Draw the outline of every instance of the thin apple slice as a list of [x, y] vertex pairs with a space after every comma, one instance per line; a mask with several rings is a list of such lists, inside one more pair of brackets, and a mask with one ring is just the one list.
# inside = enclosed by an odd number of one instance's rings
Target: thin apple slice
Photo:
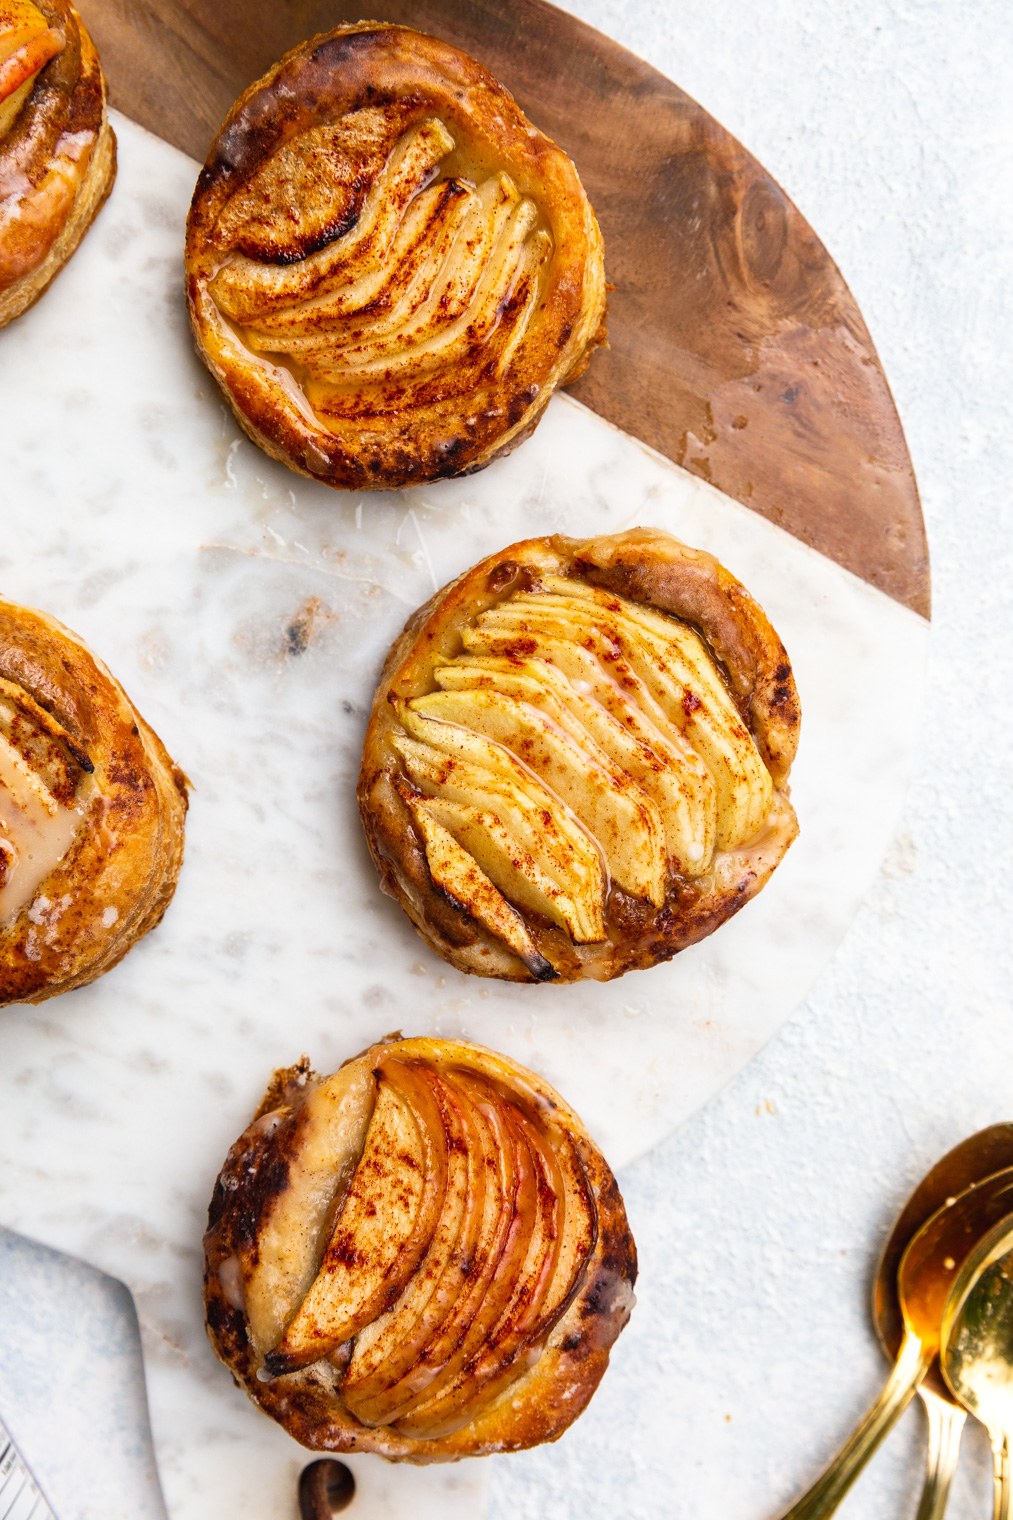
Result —
[[[599, 849], [574, 813], [540, 782], [536, 775], [504, 746], [461, 727], [425, 717], [404, 703], [397, 703], [398, 720], [413, 739], [431, 746], [454, 760], [475, 764], [507, 784], [511, 801], [524, 802], [529, 818], [533, 809], [536, 823], [540, 822], [544, 849], [566, 874], [558, 884], [570, 890], [574, 881], [580, 882], [580, 896], [591, 919], [601, 919], [606, 894], [602, 860]], [[555, 867], [546, 860], [543, 867], [551, 875], [555, 875]], [[534, 858], [543, 864], [540, 853], [531, 851]], [[500, 813], [500, 802], [489, 810]]]
[[241, 254], [233, 256], [214, 275], [208, 287], [215, 304], [232, 320], [243, 325], [255, 322], [263, 315], [314, 297], [328, 283], [350, 284], [369, 272], [387, 265], [389, 254], [407, 206], [431, 178], [441, 159], [455, 147], [452, 137], [439, 119], [427, 118], [400, 137], [368, 192], [353, 228], [323, 248], [289, 265], [265, 264]]
[[[580, 741], [580, 731], [585, 732], [622, 774], [628, 775], [658, 807], [664, 829], [667, 852], [676, 869], [689, 876], [704, 872], [713, 854], [715, 809], [699, 806], [699, 790], [688, 787], [681, 768], [658, 734], [653, 747], [629, 725], [618, 720], [599, 700], [590, 682], [580, 679], [580, 691], [549, 656], [540, 651], [538, 657], [465, 656], [437, 667], [435, 677], [443, 690], [490, 688], [540, 707], [558, 725]], [[623, 702], [627, 713], [631, 704]]]
[[[622, 729], [657, 756], [662, 765], [677, 837], [687, 839], [684, 856], [678, 856], [674, 839], [670, 846], [686, 874], [700, 874], [709, 867], [714, 848], [717, 812], [716, 791], [711, 773], [677, 728], [672, 727], [643, 684], [612, 646], [595, 635], [587, 637], [588, 649], [575, 639], [573, 629], [546, 608], [523, 614], [506, 603], [485, 612], [474, 626], [462, 631], [462, 643], [472, 657], [501, 657], [515, 665], [529, 654], [547, 662], [566, 677], [576, 691], [583, 693], [593, 709], [602, 709]], [[604, 749], [609, 744], [598, 734]]]
[[[467, 1281], [445, 1322], [391, 1395], [399, 1400], [397, 1412], [391, 1414], [391, 1424], [407, 1419], [419, 1407], [446, 1386], [482, 1338], [471, 1328], [480, 1310], [495, 1315], [501, 1312], [510, 1290], [509, 1279], [501, 1267], [504, 1258], [523, 1256], [522, 1232], [532, 1224], [523, 1222], [517, 1204], [521, 1174], [516, 1140], [507, 1125], [500, 1103], [486, 1083], [473, 1072], [456, 1070], [448, 1075], [472, 1105], [482, 1140], [486, 1185], [484, 1206]], [[500, 1297], [499, 1310], [493, 1305], [493, 1295]]]
[[543, 1149], [552, 1150], [557, 1164], [562, 1200], [562, 1222], [560, 1228], [560, 1243], [553, 1278], [541, 1310], [540, 1320], [531, 1337], [534, 1341], [545, 1336], [568, 1306], [582, 1279], [585, 1267], [598, 1241], [598, 1220], [596, 1203], [590, 1183], [574, 1143], [567, 1135], [561, 1133], [551, 1137], [542, 1134]]
[[413, 1400], [409, 1409], [400, 1415], [394, 1425], [404, 1434], [427, 1439], [433, 1421], [442, 1417], [447, 1403], [467, 1381], [470, 1367], [482, 1354], [486, 1344], [516, 1298], [518, 1281], [530, 1274], [533, 1241], [540, 1247], [542, 1240], [540, 1174], [518, 1120], [520, 1116], [515, 1107], [484, 1083], [479, 1084], [486, 1089], [485, 1108], [495, 1110], [498, 1136], [510, 1151], [514, 1162], [515, 1182], [505, 1236], [482, 1296], [455, 1352], [421, 1398]]
[[363, 1153], [314, 1282], [276, 1348], [265, 1359], [265, 1367], [272, 1376], [294, 1371], [328, 1355], [389, 1307], [409, 1279], [430, 1244], [446, 1191], [448, 1170], [447, 1139], [430, 1072], [388, 1058], [378, 1070], [378, 1093]]
[[[549, 576], [543, 580], [548, 597], [568, 609], [587, 608], [605, 631], [617, 630], [635, 667], [645, 674], [644, 663], [654, 682], [654, 694], [669, 717], [680, 728], [714, 774], [723, 799], [725, 837], [720, 846], [728, 849], [755, 835], [768, 815], [772, 799], [772, 782], [749, 731], [723, 683], [711, 656], [698, 634], [682, 622], [592, 587]], [[523, 594], [516, 599], [522, 608], [528, 600]]]
[[398, 1429], [429, 1440], [448, 1434], [469, 1423], [478, 1404], [484, 1401], [492, 1383], [497, 1390], [524, 1370], [517, 1362], [524, 1352], [529, 1335], [536, 1326], [552, 1280], [560, 1246], [562, 1214], [562, 1188], [552, 1182], [560, 1176], [550, 1149], [543, 1148], [529, 1120], [516, 1106], [500, 1098], [507, 1126], [513, 1131], [520, 1155], [531, 1169], [533, 1198], [529, 1206], [518, 1197], [518, 1209], [532, 1208], [534, 1218], [523, 1257], [503, 1255], [497, 1276], [510, 1284], [505, 1303], [498, 1299], [495, 1320], [484, 1305], [467, 1336], [473, 1347], [454, 1378], [428, 1400], [398, 1422]]
[[604, 610], [576, 597], [518, 594], [510, 604], [514, 617], [523, 623], [530, 617], [536, 625], [543, 616], [561, 619], [568, 628], [570, 637], [592, 648], [602, 663], [620, 673], [621, 665], [627, 665], [650, 694], [654, 705], [661, 710], [669, 727], [681, 732], [709, 769], [717, 791], [716, 845], [721, 849], [733, 848], [756, 834], [768, 815], [772, 798], [772, 781], [747, 729], [736, 711], [716, 713], [694, 688], [680, 679], [681, 657], [675, 647], [620, 613]]
[[349, 1410], [363, 1423], [372, 1426], [390, 1424], [404, 1399], [393, 1391], [402, 1377], [414, 1366], [451, 1311], [467, 1279], [476, 1247], [485, 1202], [486, 1180], [485, 1151], [474, 1114], [465, 1094], [452, 1083], [439, 1079], [437, 1089], [449, 1141], [448, 1185], [443, 1211], [427, 1255], [391, 1310], [360, 1332], [342, 1384], [342, 1395]]
[[[284, 1185], [274, 1192], [258, 1224], [256, 1258], [244, 1284], [244, 1301], [250, 1342], [259, 1357], [276, 1344], [318, 1273], [323, 1253], [361, 1157], [376, 1098], [376, 1082], [368, 1063], [361, 1060], [350, 1063], [311, 1091], [304, 1100], [284, 1147], [286, 1166]], [[267, 1115], [263, 1124], [277, 1117]]]
[[411, 708], [425, 716], [464, 727], [511, 749], [569, 806], [601, 846], [614, 879], [627, 891], [660, 907], [665, 899], [664, 831], [657, 806], [612, 764], [588, 736], [588, 745], [579, 746], [538, 709], [490, 690], [434, 692], [412, 700]]
[[[409, 779], [424, 792], [496, 814], [540, 867], [564, 893], [577, 895], [574, 882], [579, 883], [579, 892], [599, 901], [603, 883], [598, 855], [585, 833], [567, 819], [546, 792], [545, 806], [537, 807], [529, 790], [521, 788], [511, 775], [498, 772], [491, 767], [441, 750], [396, 732], [391, 737], [392, 745], [402, 757]], [[434, 724], [430, 727], [456, 733], [462, 732]], [[479, 744], [487, 743], [475, 736]]]
[[246, 327], [247, 340], [256, 351], [287, 352], [297, 359], [308, 347], [318, 345], [322, 334], [331, 333], [353, 338], [371, 320], [380, 335], [403, 323], [406, 311], [416, 310], [429, 293], [476, 198], [471, 189], [455, 180], [444, 179], [419, 193], [410, 204], [399, 227], [391, 250], [389, 263], [371, 270], [350, 285], [341, 285], [313, 299], [259, 318], [254, 327]]
[[575, 597], [594, 606], [607, 622], [616, 613], [638, 625], [658, 639], [674, 646], [674, 653], [669, 657], [680, 682], [696, 687], [699, 693], [732, 722], [741, 722], [741, 717], [719, 673], [713, 657], [698, 632], [684, 621], [643, 604], [634, 602], [583, 582], [547, 575], [540, 579], [545, 592], [567, 598]]
[[558, 1199], [554, 1242], [544, 1298], [527, 1303], [514, 1322], [493, 1334], [483, 1358], [472, 1368], [470, 1386], [463, 1389], [452, 1413], [447, 1411], [432, 1430], [433, 1436], [449, 1434], [471, 1422], [540, 1357], [548, 1334], [568, 1307], [583, 1280], [584, 1269], [598, 1239], [597, 1211], [586, 1175], [572, 1143], [563, 1135], [555, 1142], [529, 1122], [528, 1143], [539, 1147], [549, 1184]]
[[551, 1260], [545, 1279], [545, 1290], [540, 1302], [535, 1298], [524, 1303], [513, 1322], [500, 1325], [487, 1344], [483, 1358], [471, 1368], [470, 1386], [462, 1388], [453, 1412], [447, 1412], [433, 1429], [433, 1435], [447, 1435], [471, 1422], [540, 1357], [546, 1339], [579, 1288], [587, 1262], [598, 1238], [597, 1210], [588, 1180], [573, 1143], [564, 1134], [552, 1138], [537, 1125], [526, 1119], [528, 1142], [541, 1158], [550, 1190], [556, 1195], [557, 1204], [554, 1221], [550, 1224]]
[[435, 885], [473, 916], [494, 936], [506, 944], [538, 980], [552, 980], [557, 974], [551, 964], [536, 947], [520, 915], [500, 893], [469, 852], [456, 842], [452, 834], [433, 818], [417, 796], [398, 786], [398, 791], [402, 796], [422, 834], [430, 874]]
[[417, 805], [453, 836], [476, 860], [483, 871], [506, 897], [564, 927], [577, 943], [604, 937], [604, 928], [583, 922], [578, 902], [561, 891], [546, 875], [495, 814], [437, 797], [421, 799]]

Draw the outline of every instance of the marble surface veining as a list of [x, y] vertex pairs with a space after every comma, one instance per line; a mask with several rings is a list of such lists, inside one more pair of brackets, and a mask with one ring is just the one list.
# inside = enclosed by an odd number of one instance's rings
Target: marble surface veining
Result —
[[[0, 1220], [121, 1275], [135, 1292], [144, 1333], [156, 1439], [169, 1509], [175, 1520], [223, 1511], [276, 1520], [304, 1456], [233, 1388], [205, 1345], [198, 1301], [200, 1232], [215, 1172], [273, 1069], [305, 1052], [325, 1070], [392, 1027], [477, 1037], [540, 1069], [566, 1093], [617, 1166], [646, 1151], [723, 1086], [790, 1014], [842, 936], [887, 845], [914, 758], [927, 630], [921, 621], [800, 544], [559, 397], [530, 443], [480, 476], [407, 493], [342, 498], [288, 473], [244, 440], [190, 349], [179, 293], [181, 228], [196, 169], [186, 158], [120, 120], [121, 178], [92, 235], [42, 303], [0, 336], [0, 365], [17, 379], [2, 413], [6, 505], [0, 580], [5, 595], [47, 608], [79, 632], [109, 664], [194, 782], [186, 861], [177, 897], [161, 927], [100, 983], [40, 1007], [7, 1011], [0, 1032], [5, 1093], [0, 1112]], [[717, 552], [766, 606], [795, 663], [804, 709], [803, 743], [793, 783], [803, 834], [763, 895], [712, 939], [669, 964], [604, 987], [518, 988], [463, 978], [435, 958], [377, 886], [355, 815], [354, 786], [365, 716], [384, 651], [411, 609], [480, 555], [528, 533], [614, 531], [643, 521]], [[477, 1515], [488, 1464], [410, 1475], [417, 1502]], [[371, 1462], [363, 1486], [402, 1483], [396, 1471]]]

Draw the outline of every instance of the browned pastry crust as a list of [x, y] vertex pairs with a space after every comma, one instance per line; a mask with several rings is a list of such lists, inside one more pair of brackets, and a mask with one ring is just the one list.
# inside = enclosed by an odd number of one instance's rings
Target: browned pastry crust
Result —
[[576, 379], [604, 334], [605, 286], [599, 228], [570, 159], [528, 122], [511, 97], [479, 63], [442, 41], [402, 27], [364, 21], [312, 39], [286, 56], [236, 102], [213, 144], [193, 197], [186, 243], [187, 299], [197, 347], [252, 441], [299, 472], [343, 490], [399, 487], [476, 470], [514, 446], [533, 429], [555, 387]]
[[65, 37], [63, 49], [43, 67], [9, 131], [0, 137], [0, 328], [32, 306], [71, 257], [111, 189], [116, 170], [116, 140], [107, 118], [105, 81], [93, 42], [69, 0], [35, 0], [38, 11]]
[[[616, 1180], [579, 1119], [546, 1082], [505, 1057], [466, 1042], [423, 1039], [404, 1040], [395, 1034], [345, 1065], [329, 1084], [346, 1078], [344, 1112], [355, 1107], [347, 1094], [363, 1084], [378, 1110], [383, 1071], [394, 1061], [454, 1081], [476, 1077], [547, 1143], [569, 1151], [594, 1223], [573, 1263], [571, 1291], [533, 1340], [521, 1341], [491, 1403], [466, 1389], [479, 1407], [473, 1418], [442, 1435], [405, 1434], [395, 1423], [362, 1422], [347, 1405], [342, 1385], [356, 1361], [352, 1342], [290, 1372], [269, 1377], [264, 1363], [274, 1361], [250, 1321], [264, 1315], [264, 1261], [290, 1265], [308, 1252], [309, 1267], [298, 1290], [268, 1308], [276, 1328], [289, 1324], [315, 1274], [318, 1285], [331, 1268], [369, 1271], [371, 1255], [353, 1249], [341, 1226], [350, 1206], [333, 1197], [340, 1180], [331, 1180], [330, 1194], [306, 1183], [305, 1165], [319, 1163], [326, 1126], [306, 1101], [324, 1085], [306, 1061], [276, 1074], [253, 1122], [232, 1148], [214, 1189], [205, 1241], [205, 1301], [209, 1336], [217, 1353], [252, 1399], [307, 1448], [333, 1452], [372, 1451], [392, 1460], [427, 1463], [524, 1448], [558, 1438], [588, 1403], [607, 1366], [610, 1348], [630, 1316], [637, 1257]], [[426, 1277], [428, 1256], [410, 1277], [388, 1290], [382, 1309]], [[457, 1293], [466, 1295], [481, 1253], [457, 1263]], [[505, 1251], [488, 1286], [489, 1297], [509, 1287], [511, 1269]], [[301, 1188], [314, 1201], [315, 1223], [293, 1214], [292, 1196]], [[312, 1248], [300, 1236], [316, 1233], [323, 1218], [329, 1227]], [[521, 1204], [515, 1204], [508, 1240], [515, 1241]], [[339, 1151], [339, 1120], [333, 1119], [330, 1143]], [[407, 1370], [413, 1378], [425, 1367], [425, 1355]], [[482, 1366], [476, 1352], [467, 1367]], [[479, 1297], [477, 1315], [489, 1300]]]
[[[384, 891], [398, 900], [421, 935], [445, 959], [462, 971], [520, 981], [606, 979], [656, 964], [710, 934], [761, 889], [798, 832], [786, 785], [797, 744], [800, 706], [786, 651], [757, 602], [714, 557], [656, 530], [638, 529], [585, 541], [556, 536], [515, 544], [490, 557], [444, 588], [411, 618], [389, 652], [379, 683], [364, 746], [358, 793], [363, 824]], [[675, 620], [698, 635], [725, 700], [725, 726], [737, 731], [738, 754], [752, 755], [754, 787], [766, 788], [766, 811], [720, 849], [694, 847], [694, 857], [676, 859], [669, 848], [664, 885], [651, 896], [619, 885], [615, 869], [604, 874], [604, 925], [581, 935], [521, 900], [498, 880], [502, 900], [486, 913], [475, 905], [490, 883], [474, 888], [459, 870], [434, 880], [431, 843], [420, 821], [432, 795], [462, 798], [461, 753], [452, 747], [438, 771], [417, 744], [413, 750], [403, 730], [416, 703], [432, 711], [446, 697], [429, 695], [447, 683], [447, 666], [470, 660], [479, 620], [497, 616], [504, 603], [515, 609], [515, 633], [486, 645], [487, 664], [513, 675], [531, 670], [530, 657], [542, 654], [538, 621], [529, 625], [533, 602], [557, 578], [557, 595], [570, 585], [599, 600], [597, 611], [607, 627], [603, 642], [575, 625], [564, 639], [595, 651], [612, 687], [636, 684], [619, 644], [609, 643], [610, 596], [617, 615], [632, 604]], [[705, 684], [691, 683], [672, 704], [690, 717], [712, 705]], [[519, 761], [531, 761], [552, 792], [559, 784], [525, 752], [526, 740], [505, 739]], [[658, 774], [696, 760], [669, 753], [668, 762], [647, 759]], [[467, 679], [494, 687], [503, 677], [471, 669]], [[540, 834], [557, 813], [545, 807], [534, 829]], [[549, 728], [565, 720], [550, 706]], [[450, 725], [465, 722], [449, 708]]]
[[[0, 913], [0, 1003], [37, 1002], [88, 983], [115, 965], [162, 917], [174, 891], [182, 857], [187, 794], [185, 778], [109, 672], [74, 634], [46, 614], [0, 601], [0, 889], [18, 887], [17, 871], [30, 869], [31, 838], [19, 837], [21, 802], [42, 788], [45, 808], [73, 828], [65, 850], [15, 911]], [[29, 845], [18, 861], [19, 846]]]

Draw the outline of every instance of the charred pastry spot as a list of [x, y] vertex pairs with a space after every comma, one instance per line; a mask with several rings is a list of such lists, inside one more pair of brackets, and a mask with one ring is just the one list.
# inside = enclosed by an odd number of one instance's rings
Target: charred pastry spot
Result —
[[[85, 752], [75, 745], [68, 738], [63, 741], [67, 749], [75, 761], [86, 774], [94, 774], [95, 767]], [[138, 731], [135, 724], [132, 731], [136, 735]]]

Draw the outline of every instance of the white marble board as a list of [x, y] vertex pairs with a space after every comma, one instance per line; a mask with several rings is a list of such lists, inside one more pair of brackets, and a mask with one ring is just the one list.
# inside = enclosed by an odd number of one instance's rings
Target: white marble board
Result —
[[[344, 496], [298, 478], [247, 443], [191, 350], [181, 296], [182, 229], [197, 165], [125, 119], [117, 118], [121, 169], [112, 197], [75, 259], [38, 306], [0, 335], [0, 453], [4, 461], [0, 591], [61, 617], [107, 661], [194, 783], [184, 873], [165, 922], [115, 971], [90, 988], [0, 1017], [0, 1221], [117, 1274], [134, 1290], [142, 1323], [157, 1451], [172, 1520], [228, 1513], [264, 1520], [287, 1515], [304, 1453], [245, 1402], [206, 1345], [199, 1305], [200, 1239], [214, 1175], [274, 1068], [306, 1052], [325, 1071], [390, 1029], [462, 1035], [499, 1048], [546, 1074], [582, 1114], [615, 1168], [647, 1150], [722, 1087], [786, 1019], [834, 951], [887, 847], [915, 759], [928, 632], [925, 621], [563, 396], [523, 448], [478, 476], [406, 492]], [[353, 795], [365, 718], [383, 655], [408, 614], [437, 587], [483, 555], [518, 538], [558, 530], [584, 536], [655, 524], [717, 554], [763, 603], [793, 658], [803, 704], [803, 738], [792, 787], [803, 833], [764, 894], [714, 937], [665, 966], [603, 986], [518, 987], [462, 977], [436, 958], [379, 890], [360, 829]], [[477, 1516], [482, 1510], [483, 1465], [407, 1472], [359, 1458], [355, 1467], [372, 1516], [397, 1513], [410, 1480], [414, 1512]]]

